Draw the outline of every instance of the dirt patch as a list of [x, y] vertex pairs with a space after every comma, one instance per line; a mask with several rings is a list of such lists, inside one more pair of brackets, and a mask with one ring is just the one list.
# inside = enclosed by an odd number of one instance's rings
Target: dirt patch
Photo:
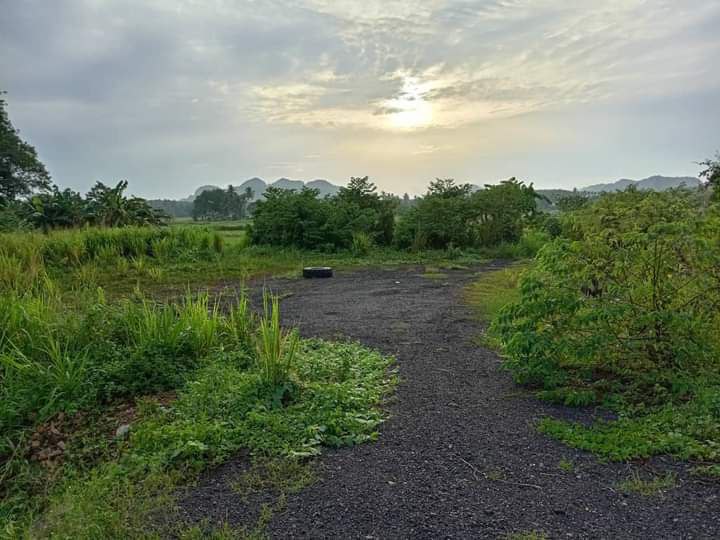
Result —
[[[541, 531], [553, 538], [716, 538], [720, 536], [720, 486], [696, 483], [682, 465], [669, 460], [655, 460], [642, 466], [676, 472], [678, 485], [658, 499], [624, 494], [614, 487], [639, 466], [600, 463], [589, 454], [568, 448], [538, 433], [533, 424], [544, 415], [590, 421], [596, 412], [554, 406], [539, 401], [513, 384], [494, 352], [479, 347], [472, 341], [481, 330], [462, 300], [463, 288], [479, 277], [477, 271], [494, 267], [448, 270], [442, 281], [422, 278], [422, 268], [341, 272], [329, 280], [270, 280], [252, 285], [256, 303], [263, 285], [282, 295], [283, 323], [297, 325], [303, 335], [355, 340], [397, 357], [401, 383], [379, 442], [324, 453], [317, 466], [319, 481], [287, 499], [287, 509], [273, 517], [267, 530], [272, 538], [504, 538], [509, 532]], [[257, 508], [242, 501], [229, 487], [239, 468], [236, 462], [208, 473], [182, 503], [186, 519], [249, 526], [248, 517], [257, 514]]]

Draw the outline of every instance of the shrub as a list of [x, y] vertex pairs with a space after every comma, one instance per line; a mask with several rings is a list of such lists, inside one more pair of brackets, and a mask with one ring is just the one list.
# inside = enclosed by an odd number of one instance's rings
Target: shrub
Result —
[[252, 243], [285, 246], [292, 246], [311, 249], [329, 241], [334, 244], [335, 236], [328, 224], [330, 209], [328, 201], [317, 198], [318, 190], [306, 189], [296, 191], [280, 189], [271, 187], [264, 193], [264, 200], [258, 201], [255, 208], [253, 224], [250, 234]]
[[396, 244], [401, 247], [446, 249], [449, 244], [462, 248], [488, 246], [517, 242], [526, 223], [532, 220], [536, 211], [536, 194], [533, 188], [513, 179], [474, 192], [470, 184], [457, 185], [452, 179], [438, 179], [431, 183], [425, 196], [418, 201], [416, 206], [401, 214], [396, 233]]
[[519, 381], [551, 390], [569, 386], [592, 384], [599, 397], [620, 387], [648, 400], [649, 396], [664, 397], [663, 393], [682, 394], [687, 388], [680, 381], [704, 373], [717, 373], [720, 356], [720, 272], [720, 220], [711, 216], [698, 216], [684, 197], [679, 195], [629, 192], [604, 197], [595, 205], [572, 220], [576, 240], [557, 239], [541, 250], [535, 266], [522, 280], [520, 301], [505, 310], [495, 325], [502, 338], [509, 366]]
[[353, 234], [352, 241], [351, 250], [354, 256], [363, 256], [367, 255], [370, 251], [372, 247], [372, 241], [367, 234], [362, 232], [357, 233]]
[[254, 221], [250, 236], [253, 243], [333, 251], [339, 248], [352, 248], [354, 234], [364, 234], [373, 242], [383, 245], [389, 245], [393, 238], [395, 210], [397, 206], [397, 199], [391, 196], [376, 193], [376, 186], [365, 178], [352, 178], [348, 186], [341, 188], [336, 196], [319, 199], [317, 190], [304, 188], [300, 191], [270, 188], [256, 205], [254, 212]]

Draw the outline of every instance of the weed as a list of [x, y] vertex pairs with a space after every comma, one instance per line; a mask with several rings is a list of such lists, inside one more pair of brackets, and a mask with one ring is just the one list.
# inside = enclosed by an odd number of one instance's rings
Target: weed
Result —
[[351, 251], [354, 256], [365, 256], [369, 254], [372, 248], [372, 240], [368, 234], [363, 232], [357, 232], [352, 234]]
[[277, 387], [287, 384], [289, 380], [290, 370], [292, 366], [299, 339], [296, 330], [285, 331], [281, 328], [279, 318], [279, 297], [265, 293], [263, 298], [264, 310], [264, 317], [260, 319], [256, 341], [258, 363], [264, 382], [273, 387]]
[[316, 478], [315, 472], [311, 464], [298, 459], [288, 458], [266, 458], [253, 463], [250, 469], [232, 483], [233, 490], [242, 496], [246, 497], [252, 492], [271, 492], [279, 496], [293, 494], [314, 482]]
[[654, 496], [673, 488], [677, 485], [677, 479], [674, 473], [669, 472], [662, 476], [655, 476], [644, 480], [637, 471], [633, 471], [628, 479], [617, 484], [618, 489], [626, 493], [636, 493], [645, 496]]
[[573, 461], [566, 459], [561, 459], [558, 465], [558, 466], [562, 471], [569, 472], [573, 472], [575, 468], [575, 465]]

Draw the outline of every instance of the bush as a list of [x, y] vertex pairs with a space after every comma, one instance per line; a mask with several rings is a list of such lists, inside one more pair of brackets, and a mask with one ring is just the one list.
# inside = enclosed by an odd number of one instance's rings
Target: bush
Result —
[[319, 191], [305, 188], [300, 191], [285, 190], [271, 187], [264, 193], [264, 200], [257, 201], [250, 237], [252, 243], [281, 246], [291, 246], [309, 249], [315, 248], [324, 243], [336, 244], [337, 236], [328, 223], [331, 210], [328, 200], [317, 198]]
[[341, 248], [352, 248], [354, 235], [362, 234], [372, 241], [381, 245], [388, 245], [392, 242], [394, 229], [394, 216], [397, 200], [393, 197], [376, 193], [376, 186], [365, 178], [352, 178], [348, 186], [341, 188], [336, 196], [319, 199], [317, 190], [306, 189], [299, 191], [270, 188], [265, 194], [265, 199], [257, 202], [254, 212], [254, 221], [251, 233], [251, 241], [255, 244], [265, 244], [331, 251]]
[[496, 246], [503, 243], [514, 243], [519, 240], [525, 225], [535, 217], [537, 195], [532, 187], [513, 179], [475, 191], [470, 184], [457, 185], [452, 179], [438, 179], [430, 184], [427, 194], [417, 202], [416, 206], [407, 210], [401, 215], [396, 231], [396, 244], [400, 247], [418, 249], [430, 248], [446, 249], [450, 244], [460, 248]]
[[594, 206], [571, 220], [576, 240], [557, 239], [541, 250], [535, 266], [522, 280], [520, 301], [504, 311], [495, 326], [501, 335], [510, 368], [519, 382], [531, 384], [548, 390], [591, 385], [598, 399], [621, 388], [644, 400], [664, 399], [668, 393], [677, 397], [688, 389], [682, 381], [705, 374], [717, 375], [720, 358], [720, 272], [720, 222], [716, 217], [698, 215], [687, 198], [680, 194], [665, 194], [629, 192], [604, 197]]
[[362, 232], [357, 233], [353, 234], [352, 241], [351, 250], [354, 256], [366, 256], [370, 251], [372, 247], [372, 241], [367, 234]]

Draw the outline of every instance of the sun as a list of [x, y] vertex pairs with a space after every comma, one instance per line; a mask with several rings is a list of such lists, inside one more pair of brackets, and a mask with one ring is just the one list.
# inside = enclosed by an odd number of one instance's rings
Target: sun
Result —
[[402, 90], [398, 96], [385, 101], [384, 105], [390, 112], [387, 116], [387, 120], [390, 127], [396, 129], [403, 129], [407, 130], [420, 128], [428, 126], [432, 123], [433, 117], [432, 104], [424, 98], [425, 91], [422, 84], [415, 77], [408, 77], [404, 81]]

